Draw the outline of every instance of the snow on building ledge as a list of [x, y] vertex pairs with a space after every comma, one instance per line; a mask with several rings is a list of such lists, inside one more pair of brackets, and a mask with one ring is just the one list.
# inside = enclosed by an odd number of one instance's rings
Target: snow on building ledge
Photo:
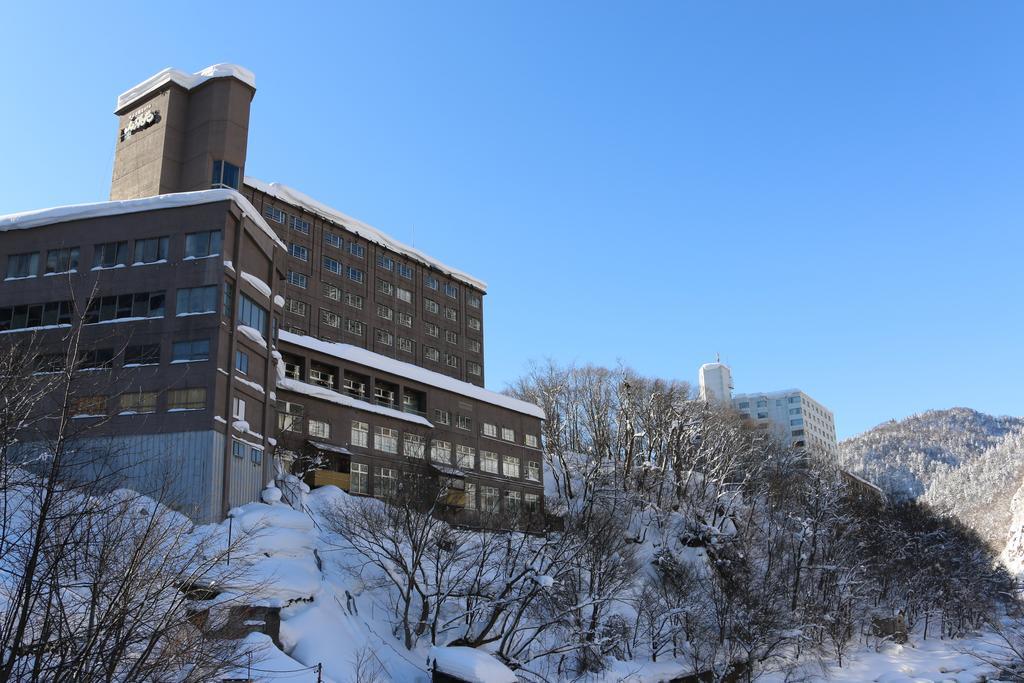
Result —
[[0, 216], [0, 232], [30, 228], [77, 220], [212, 203], [223, 201], [233, 201], [241, 210], [250, 219], [282, 249], [288, 248], [248, 200], [234, 189], [212, 189], [199, 191], [158, 195], [144, 198], [69, 205], [16, 213]]
[[430, 428], [434, 428], [433, 424], [421, 416], [374, 404], [313, 384], [287, 378], [278, 378], [277, 383], [278, 388], [296, 393], [300, 393], [348, 407], [366, 412], [378, 414], [395, 419], [403, 420]]
[[255, 77], [254, 73], [238, 65], [225, 63], [220, 63], [212, 65], [193, 74], [189, 74], [180, 70], [172, 68], [166, 68], [121, 94], [118, 98], [115, 113], [119, 113], [143, 97], [157, 90], [164, 85], [172, 82], [188, 90], [192, 89], [211, 79], [225, 77], [234, 77], [255, 90]]
[[246, 175], [244, 184], [282, 201], [302, 208], [329, 221], [338, 224], [362, 237], [408, 257], [422, 264], [436, 269], [462, 282], [485, 292], [487, 288], [486, 283], [468, 274], [453, 268], [412, 247], [398, 241], [377, 229], [369, 225], [329, 207], [299, 191], [279, 183], [274, 182], [268, 183]]
[[520, 413], [545, 420], [545, 411], [537, 405], [479, 387], [412, 364], [387, 357], [365, 349], [344, 343], [330, 342], [281, 330], [279, 336], [281, 341], [323, 353], [331, 356], [402, 377]]

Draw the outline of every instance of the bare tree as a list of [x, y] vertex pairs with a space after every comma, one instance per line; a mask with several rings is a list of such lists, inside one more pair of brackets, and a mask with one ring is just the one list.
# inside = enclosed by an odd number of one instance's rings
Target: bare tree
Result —
[[223, 554], [231, 549], [212, 549], [192, 535], [192, 522], [162, 504], [168, 487], [155, 482], [156, 495], [148, 497], [115, 488], [122, 480], [125, 460], [102, 438], [92, 438], [108, 418], [96, 399], [97, 389], [116, 385], [108, 372], [84, 372], [81, 366], [90, 359], [82, 350], [82, 325], [72, 326], [57, 347], [34, 339], [0, 348], [0, 592], [0, 681], [126, 681], [157, 680], [206, 681], [231, 667], [241, 655], [234, 642], [218, 640], [197, 626], [192, 616], [199, 605], [189, 587], [206, 584], [223, 575]]

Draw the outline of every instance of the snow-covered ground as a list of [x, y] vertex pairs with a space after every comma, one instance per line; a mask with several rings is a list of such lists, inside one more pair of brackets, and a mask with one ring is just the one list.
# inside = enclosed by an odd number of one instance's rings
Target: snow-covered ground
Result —
[[[251, 664], [239, 671], [258, 681], [316, 681], [320, 664], [324, 681], [344, 682], [362, 680], [428, 682], [431, 659], [438, 656], [438, 649], [425, 644], [407, 652], [392, 632], [391, 614], [382, 597], [339, 566], [338, 547], [323, 525], [323, 511], [344, 501], [347, 495], [332, 486], [310, 491], [291, 477], [295, 488], [290, 497], [300, 499], [301, 512], [280, 502], [281, 491], [272, 486], [263, 492], [265, 503], [251, 503], [231, 512], [235, 530], [248, 537], [241, 561], [251, 566], [245, 574], [257, 588], [258, 604], [281, 605], [281, 651], [262, 634], [249, 635], [248, 645], [259, 646]], [[796, 678], [771, 673], [758, 680], [775, 683], [797, 680], [869, 683], [977, 683], [994, 680], [997, 669], [969, 653], [989, 653], [998, 660], [1001, 640], [991, 632], [970, 639], [948, 640], [913, 638], [905, 645], [887, 644], [879, 652], [870, 647], [852, 651], [841, 666], [804, 671]], [[689, 672], [682, 663], [638, 661], [614, 662], [608, 670], [587, 680], [598, 682], [658, 683]], [[508, 672], [502, 665], [480, 651], [481, 661], [470, 661], [455, 651], [440, 655], [481, 671], [489, 666]], [[253, 592], [252, 586], [240, 585], [238, 589]]]
[[[1001, 660], [1001, 641], [995, 633], [987, 633], [971, 638], [948, 640], [912, 638], [905, 646], [891, 643], [882, 647], [880, 651], [870, 648], [854, 651], [842, 667], [833, 666], [825, 672], [808, 674], [807, 681], [828, 681], [832, 683], [977, 683], [996, 681], [996, 668], [978, 658], [972, 652], [990, 660]], [[783, 683], [787, 678], [776, 674], [760, 679], [768, 683]]]

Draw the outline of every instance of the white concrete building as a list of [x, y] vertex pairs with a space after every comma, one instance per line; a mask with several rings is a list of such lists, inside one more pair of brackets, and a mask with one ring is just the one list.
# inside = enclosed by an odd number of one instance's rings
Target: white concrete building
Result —
[[838, 448], [833, 412], [798, 389], [774, 392], [738, 394], [732, 398], [732, 404], [743, 416], [754, 422], [757, 428], [770, 431], [779, 441], [788, 446], [804, 448], [822, 457], [837, 458]]
[[702, 365], [699, 370], [699, 396], [701, 400], [711, 402], [722, 402], [727, 403], [731, 400], [733, 386], [730, 368], [722, 363], [716, 362]]

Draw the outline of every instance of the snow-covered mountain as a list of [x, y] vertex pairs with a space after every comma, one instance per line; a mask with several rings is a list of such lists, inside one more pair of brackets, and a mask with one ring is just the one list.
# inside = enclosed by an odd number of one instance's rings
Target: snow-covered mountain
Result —
[[990, 416], [970, 409], [957, 407], [946, 410], [932, 410], [897, 421], [890, 421], [840, 443], [840, 461], [843, 467], [866, 477], [898, 498], [916, 498], [923, 495], [932, 481], [940, 474], [946, 474], [972, 462], [989, 449], [999, 444], [1008, 434], [1024, 429], [1024, 418]]
[[[973, 528], [994, 548], [1002, 549], [1012, 531], [1010, 524], [1012, 515], [1011, 502], [1024, 481], [1024, 418], [1003, 416], [998, 417], [959, 407], [946, 410], [929, 411], [898, 421], [890, 421], [840, 444], [840, 461], [842, 466], [875, 482], [897, 499], [919, 499], [946, 513], [956, 516]], [[1017, 500], [1024, 522], [1024, 493]], [[1024, 554], [1024, 537], [1021, 550]]]

